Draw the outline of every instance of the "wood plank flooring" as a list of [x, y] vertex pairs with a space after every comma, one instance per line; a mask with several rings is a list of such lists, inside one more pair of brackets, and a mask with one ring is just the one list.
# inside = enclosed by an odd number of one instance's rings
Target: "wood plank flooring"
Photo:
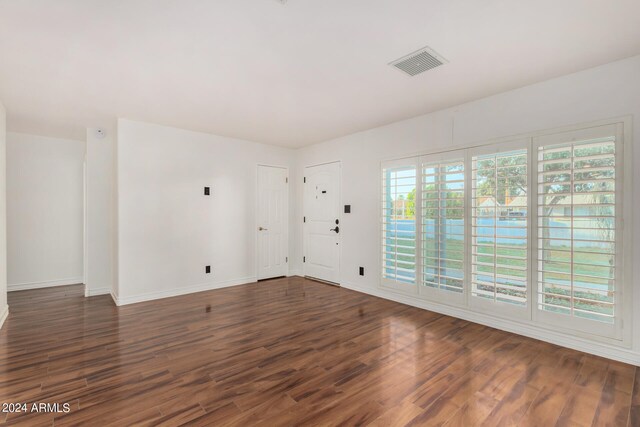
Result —
[[33, 426], [102, 425], [253, 425], [276, 426], [303, 425], [556, 426], [640, 426], [640, 375], [634, 367], [445, 316], [300, 278], [287, 278], [138, 304], [117, 308], [108, 296], [84, 298], [81, 285], [9, 293], [10, 316], [0, 332], [0, 402], [70, 403], [69, 413], [0, 413], [0, 424]]

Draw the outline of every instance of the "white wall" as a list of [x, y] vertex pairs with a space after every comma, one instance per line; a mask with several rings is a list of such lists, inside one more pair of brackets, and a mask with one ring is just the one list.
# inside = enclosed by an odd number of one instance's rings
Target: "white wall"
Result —
[[115, 277], [115, 234], [116, 230], [114, 225], [116, 196], [115, 189], [115, 154], [117, 131], [114, 123], [111, 127], [105, 128], [106, 134], [105, 138], [98, 138], [96, 134], [96, 128], [87, 128], [87, 135], [86, 218], [86, 270], [85, 274], [86, 286], [86, 295], [91, 296], [111, 293], [114, 289]]
[[[352, 214], [344, 214], [341, 223], [342, 246], [341, 267], [341, 282], [343, 286], [392, 299], [397, 296], [379, 289], [379, 196], [380, 162], [384, 159], [399, 157], [435, 148], [459, 146], [511, 135], [633, 114], [635, 131], [633, 142], [636, 148], [633, 154], [635, 193], [640, 190], [640, 121], [640, 56], [522, 88], [445, 110], [301, 149], [297, 153], [298, 174], [302, 174], [304, 166], [337, 160], [342, 160], [342, 194], [344, 204], [352, 204]], [[582, 340], [571, 340], [562, 336], [537, 336], [585, 350], [640, 363], [640, 289], [633, 294], [634, 335], [632, 352], [619, 351], [605, 346], [591, 347]], [[297, 269], [302, 256], [302, 185], [296, 181], [296, 209], [295, 222]], [[481, 319], [437, 305], [429, 305], [431, 309], [489, 323], [491, 319]], [[640, 243], [640, 214], [633, 219], [634, 230], [632, 239]], [[640, 197], [634, 197], [634, 211], [640, 212]], [[640, 263], [634, 263], [634, 277], [640, 277]], [[366, 276], [361, 278], [358, 274], [358, 266], [365, 266]], [[493, 326], [509, 329], [509, 325], [492, 323]]]
[[83, 283], [83, 164], [85, 153], [85, 142], [9, 132], [7, 136], [7, 253], [8, 285], [9, 291], [67, 284]]
[[[118, 303], [123, 304], [253, 281], [256, 277], [256, 192], [258, 163], [291, 167], [294, 151], [286, 149], [207, 134], [119, 119], [117, 141], [118, 173]], [[211, 186], [212, 195], [208, 197], [203, 195], [204, 186]], [[205, 274], [205, 265], [212, 265], [212, 274]]]
[[0, 101], [0, 326], [1, 328], [8, 315], [7, 294], [7, 270], [6, 265], [7, 253], [6, 249], [7, 245], [6, 232], [6, 112], [4, 107]]
[[[112, 297], [117, 303], [118, 299], [119, 261], [119, 225], [118, 221], [119, 217], [118, 180], [118, 156], [117, 131], [113, 141], [113, 156], [111, 164], [112, 170], [111, 184], [112, 186], [111, 197], [112, 201], [111, 208], [111, 219], [110, 223], [111, 227], [110, 231], [112, 248], [111, 252], [112, 272], [112, 280], [111, 291]], [[117, 121], [113, 129], [117, 129]]]

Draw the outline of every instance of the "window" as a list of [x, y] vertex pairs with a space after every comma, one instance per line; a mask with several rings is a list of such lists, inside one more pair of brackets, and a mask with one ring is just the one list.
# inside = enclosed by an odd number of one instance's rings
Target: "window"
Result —
[[423, 285], [428, 287], [451, 292], [462, 293], [464, 285], [465, 221], [465, 184], [464, 159], [459, 159], [446, 162], [422, 163], [422, 247]]
[[416, 183], [417, 177], [415, 164], [388, 167], [383, 169], [382, 230], [382, 245], [383, 249], [382, 264], [382, 278], [399, 284], [416, 284], [416, 238], [417, 234], [416, 225]]
[[461, 307], [469, 311], [511, 319], [614, 344], [629, 337], [629, 329], [622, 330], [623, 315], [630, 316], [621, 293], [630, 280], [629, 265], [630, 242], [624, 241], [622, 229], [624, 172], [623, 139], [625, 122], [589, 126], [571, 131], [542, 133], [507, 142], [482, 145], [387, 162], [382, 165], [382, 285], [433, 302]]
[[617, 296], [622, 280], [619, 268], [621, 262], [618, 227], [621, 210], [619, 181], [621, 168], [618, 164], [620, 144], [616, 127], [612, 125], [543, 137], [537, 141], [537, 273], [538, 310], [542, 311], [541, 318], [556, 321], [563, 318], [572, 318], [575, 326], [579, 322], [584, 329], [596, 333], [600, 330], [607, 331], [606, 325], [615, 326], [619, 306]]
[[472, 182], [472, 273], [471, 278], [472, 296], [496, 302], [524, 306], [527, 302], [528, 242], [528, 212], [527, 149], [472, 156], [473, 177]]

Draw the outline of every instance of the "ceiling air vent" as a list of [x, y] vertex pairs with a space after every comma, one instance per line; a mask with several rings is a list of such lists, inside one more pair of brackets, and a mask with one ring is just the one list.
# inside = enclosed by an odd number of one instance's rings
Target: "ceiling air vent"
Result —
[[442, 65], [448, 61], [428, 47], [425, 47], [388, 64], [402, 71], [410, 76], [415, 76], [426, 71]]

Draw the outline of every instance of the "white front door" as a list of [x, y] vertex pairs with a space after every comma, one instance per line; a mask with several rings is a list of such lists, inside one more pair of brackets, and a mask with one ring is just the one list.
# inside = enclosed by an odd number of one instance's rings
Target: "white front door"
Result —
[[258, 198], [257, 221], [258, 263], [257, 276], [258, 280], [282, 276], [286, 276], [288, 259], [287, 248], [288, 202], [288, 171], [283, 168], [264, 166], [258, 166]]
[[304, 275], [311, 277], [339, 284], [340, 234], [340, 162], [332, 163], [305, 168], [304, 187]]

